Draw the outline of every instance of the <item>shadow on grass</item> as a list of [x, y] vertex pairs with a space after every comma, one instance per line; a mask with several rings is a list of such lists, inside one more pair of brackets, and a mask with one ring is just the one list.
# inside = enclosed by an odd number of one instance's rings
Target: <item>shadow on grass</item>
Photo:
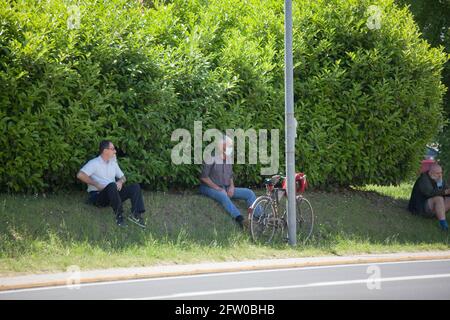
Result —
[[[7, 250], [5, 240], [12, 247], [25, 249], [38, 243], [52, 243], [56, 246], [70, 246], [76, 243], [83, 243], [109, 251], [115, 251], [137, 246], [142, 246], [154, 243], [165, 243], [180, 247], [193, 245], [206, 246], [219, 244], [223, 247], [233, 246], [237, 241], [249, 239], [246, 233], [242, 233], [232, 219], [217, 203], [195, 192], [195, 191], [180, 193], [156, 193], [144, 192], [144, 199], [146, 210], [144, 215], [147, 225], [147, 229], [142, 229], [128, 220], [126, 228], [119, 228], [116, 224], [112, 208], [99, 208], [85, 203], [86, 194], [82, 192], [76, 192], [69, 194], [54, 194], [46, 196], [0, 195], [0, 216], [5, 223], [0, 226], [0, 233], [3, 237], [2, 251]], [[130, 215], [130, 201], [124, 203], [125, 216]], [[242, 212], [247, 212], [244, 203], [237, 203]]]
[[[85, 204], [85, 192], [76, 192], [62, 194], [53, 194], [46, 196], [0, 195], [0, 215], [3, 222], [0, 226], [2, 256], [12, 257], [25, 252], [29, 253], [67, 248], [78, 244], [90, 248], [98, 248], [106, 252], [118, 252], [156, 244], [164, 244], [187, 250], [193, 246], [208, 248], [212, 246], [223, 248], [233, 248], [239, 243], [251, 243], [249, 233], [240, 231], [231, 218], [216, 202], [193, 191], [178, 193], [144, 192], [147, 228], [144, 230], [129, 222], [127, 228], [123, 229], [116, 226], [114, 216], [110, 208], [98, 208]], [[343, 251], [364, 250], [365, 245], [370, 249], [370, 245], [388, 246], [393, 244], [410, 246], [441, 244], [448, 247], [448, 235], [439, 230], [437, 221], [411, 215], [406, 209], [407, 201], [395, 199], [372, 191], [341, 190], [337, 193], [315, 191], [305, 194], [313, 205], [316, 219], [313, 237], [306, 245], [300, 244], [302, 248], [317, 249], [334, 253], [339, 246]], [[286, 249], [286, 242], [279, 240], [269, 246], [274, 249]], [[243, 214], [246, 215], [245, 202], [237, 201], [238, 206]], [[127, 215], [130, 210], [129, 200], [124, 208]]]
[[413, 215], [407, 210], [408, 200], [401, 198], [389, 196], [376, 191], [367, 191], [348, 189], [334, 193], [315, 192], [309, 195], [317, 210], [316, 232], [313, 241], [333, 246], [339, 241], [348, 240], [348, 246], [357, 243], [368, 245], [395, 245], [399, 246], [406, 245], [410, 246], [419, 245], [423, 246], [435, 244], [449, 246], [449, 234], [440, 230], [437, 219], [427, 219], [419, 216]]

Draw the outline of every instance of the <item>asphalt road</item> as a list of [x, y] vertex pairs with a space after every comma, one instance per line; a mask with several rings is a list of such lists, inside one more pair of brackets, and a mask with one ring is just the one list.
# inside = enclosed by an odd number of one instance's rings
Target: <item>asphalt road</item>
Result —
[[450, 299], [450, 260], [437, 260], [435, 261], [425, 261], [310, 267], [270, 270], [210, 274], [99, 283], [85, 284], [70, 287], [66, 286], [17, 290], [13, 291], [0, 292], [0, 300], [55, 299], [83, 299], [171, 299], [182, 300], [186, 299], [205, 300], [266, 300], [337, 299], [423, 299], [437, 300]]

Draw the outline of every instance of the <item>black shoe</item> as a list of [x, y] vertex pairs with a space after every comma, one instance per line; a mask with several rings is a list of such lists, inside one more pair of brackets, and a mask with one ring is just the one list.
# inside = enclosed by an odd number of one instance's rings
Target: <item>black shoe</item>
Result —
[[119, 227], [127, 227], [127, 225], [123, 218], [123, 216], [120, 216], [116, 217], [116, 222]]
[[237, 224], [238, 224], [241, 229], [244, 229], [244, 219], [242, 215], [240, 215], [236, 217], [235, 220]]
[[135, 215], [133, 214], [132, 216], [128, 216], [128, 219], [132, 222], [136, 224], [142, 228], [146, 228], [146, 224], [141, 215]]

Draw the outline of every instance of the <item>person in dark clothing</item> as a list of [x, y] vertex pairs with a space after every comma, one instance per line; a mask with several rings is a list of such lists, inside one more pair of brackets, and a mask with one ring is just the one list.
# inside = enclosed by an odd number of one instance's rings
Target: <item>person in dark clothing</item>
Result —
[[450, 190], [442, 179], [442, 169], [440, 165], [435, 164], [430, 167], [429, 171], [422, 173], [414, 184], [408, 206], [408, 209], [411, 213], [422, 216], [432, 218], [436, 217], [439, 221], [440, 225], [442, 229], [448, 231], [448, 224], [446, 220], [446, 212], [450, 210]]
[[132, 215], [127, 218], [144, 229], [146, 226], [141, 214], [145, 211], [140, 185], [136, 183], [134, 184], [124, 185], [126, 180], [125, 176], [117, 163], [116, 154], [116, 150], [112, 142], [108, 140], [105, 140], [100, 143], [99, 150], [99, 156], [91, 160], [84, 165], [77, 174], [77, 178], [88, 185], [89, 202], [95, 205], [103, 207], [106, 206], [111, 206], [116, 216], [116, 224], [121, 227], [126, 226], [123, 217], [123, 201], [130, 199]]

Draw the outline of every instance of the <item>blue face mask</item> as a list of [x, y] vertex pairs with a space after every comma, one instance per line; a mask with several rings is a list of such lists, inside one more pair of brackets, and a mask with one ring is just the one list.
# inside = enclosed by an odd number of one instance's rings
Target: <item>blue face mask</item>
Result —
[[436, 181], [438, 188], [442, 188], [443, 186], [443, 182], [441, 178], [439, 181], [438, 179], [437, 183]]

